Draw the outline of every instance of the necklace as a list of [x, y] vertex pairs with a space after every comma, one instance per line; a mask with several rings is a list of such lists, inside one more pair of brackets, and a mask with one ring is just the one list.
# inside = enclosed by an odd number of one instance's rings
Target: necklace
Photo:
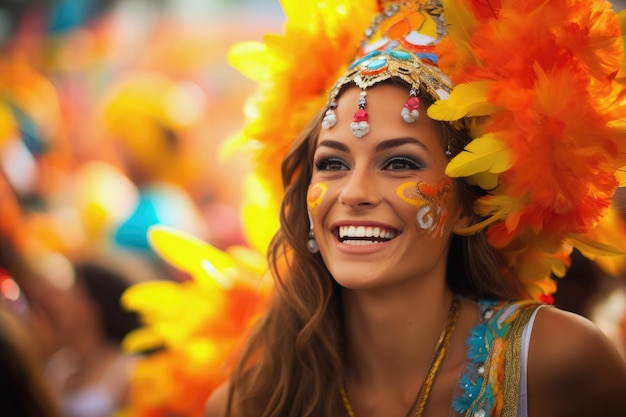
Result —
[[[408, 416], [412, 409], [416, 408], [415, 417], [421, 417], [430, 393], [436, 375], [447, 353], [449, 346], [451, 337], [456, 325], [460, 310], [460, 302], [457, 296], [454, 295], [445, 324], [439, 337], [427, 375], [421, 387], [415, 400], [409, 409]], [[342, 382], [339, 387], [345, 410], [350, 417], [356, 417], [347, 392]]]

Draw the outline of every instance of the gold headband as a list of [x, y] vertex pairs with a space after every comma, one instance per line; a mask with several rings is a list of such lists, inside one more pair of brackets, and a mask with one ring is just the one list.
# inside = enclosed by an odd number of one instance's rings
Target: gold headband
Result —
[[[419, 2], [403, 2], [404, 8], [394, 2], [387, 2], [382, 13], [378, 14], [370, 26], [353, 62], [344, 75], [340, 77], [330, 93], [325, 116], [322, 122], [322, 128], [332, 128], [337, 120], [334, 110], [336, 106], [336, 99], [342, 88], [349, 84], [354, 84], [362, 90], [358, 106], [351, 125], [352, 132], [357, 137], [361, 137], [369, 133], [368, 116], [366, 109], [366, 89], [378, 83], [394, 78], [401, 79], [410, 86], [409, 98], [399, 114], [406, 123], [414, 123], [419, 115], [420, 103], [417, 92], [428, 95], [433, 101], [447, 98], [452, 90], [452, 83], [436, 64], [438, 60], [434, 48], [446, 33], [441, 14], [443, 10], [439, 1]], [[407, 17], [407, 26], [412, 23], [416, 26], [405, 32], [390, 32], [385, 29], [399, 17], [403, 19]]]

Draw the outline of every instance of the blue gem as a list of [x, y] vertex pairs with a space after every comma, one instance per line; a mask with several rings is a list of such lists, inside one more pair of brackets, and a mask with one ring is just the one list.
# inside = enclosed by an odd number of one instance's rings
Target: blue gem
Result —
[[350, 69], [352, 69], [359, 65], [363, 62], [371, 58], [381, 54], [381, 51], [377, 50], [375, 50], [361, 58], [356, 60], [350, 65]]
[[386, 57], [380, 57], [382, 58], [377, 58], [370, 61], [366, 64], [367, 69], [370, 70], [376, 70], [381, 68], [387, 65], [388, 61]]
[[434, 63], [438, 63], [438, 57], [436, 54], [430, 53], [417, 53], [416, 55], [420, 58], [424, 58], [429, 60]]
[[391, 50], [387, 53], [392, 57], [401, 60], [408, 60], [411, 58], [411, 54], [407, 52], [403, 51], [393, 50]]

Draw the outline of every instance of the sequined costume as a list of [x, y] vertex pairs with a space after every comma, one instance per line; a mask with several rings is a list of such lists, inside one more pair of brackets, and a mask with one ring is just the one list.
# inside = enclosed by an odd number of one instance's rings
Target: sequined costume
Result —
[[531, 301], [503, 302], [479, 300], [481, 322], [473, 328], [467, 343], [467, 354], [466, 363], [458, 385], [453, 403], [454, 416], [481, 417], [492, 416], [523, 417], [527, 416], [526, 401], [526, 361], [531, 330], [536, 312], [543, 304]]

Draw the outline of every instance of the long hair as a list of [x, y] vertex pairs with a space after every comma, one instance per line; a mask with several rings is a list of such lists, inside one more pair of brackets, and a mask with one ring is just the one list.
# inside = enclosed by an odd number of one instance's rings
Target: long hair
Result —
[[268, 250], [268, 262], [275, 281], [275, 291], [265, 315], [251, 335], [239, 361], [232, 379], [229, 400], [229, 410], [235, 393], [238, 403], [245, 415], [264, 417], [297, 416], [301, 417], [330, 415], [337, 402], [337, 389], [340, 376], [338, 370], [342, 369], [340, 330], [340, 301], [338, 288], [319, 254], [311, 254], [306, 246], [309, 225], [305, 198], [312, 171], [313, 153], [321, 122], [320, 112], [297, 140], [282, 164], [282, 174], [285, 192], [280, 214], [280, 229], [273, 239]]
[[[242, 353], [231, 380], [227, 410], [229, 416], [235, 402], [244, 415], [253, 417], [321, 416], [333, 414], [338, 402], [338, 386], [343, 373], [342, 326], [340, 289], [318, 254], [311, 254], [306, 247], [309, 226], [306, 203], [306, 194], [312, 174], [314, 152], [324, 110], [313, 119], [296, 141], [282, 164], [282, 176], [285, 193], [280, 212], [280, 228], [271, 243], [268, 252], [268, 262], [275, 281], [275, 290], [266, 314], [253, 331]], [[502, 272], [503, 263], [495, 250], [489, 245], [483, 232], [475, 235], [453, 237], [448, 257], [447, 281], [452, 290], [461, 295], [473, 298], [513, 299], [522, 297], [521, 287], [514, 280], [503, 281]], [[469, 140], [467, 132], [442, 122], [435, 122], [440, 124], [442, 146], [458, 152]], [[482, 192], [468, 185], [460, 178], [455, 182], [466, 212], [471, 213], [473, 202]]]

